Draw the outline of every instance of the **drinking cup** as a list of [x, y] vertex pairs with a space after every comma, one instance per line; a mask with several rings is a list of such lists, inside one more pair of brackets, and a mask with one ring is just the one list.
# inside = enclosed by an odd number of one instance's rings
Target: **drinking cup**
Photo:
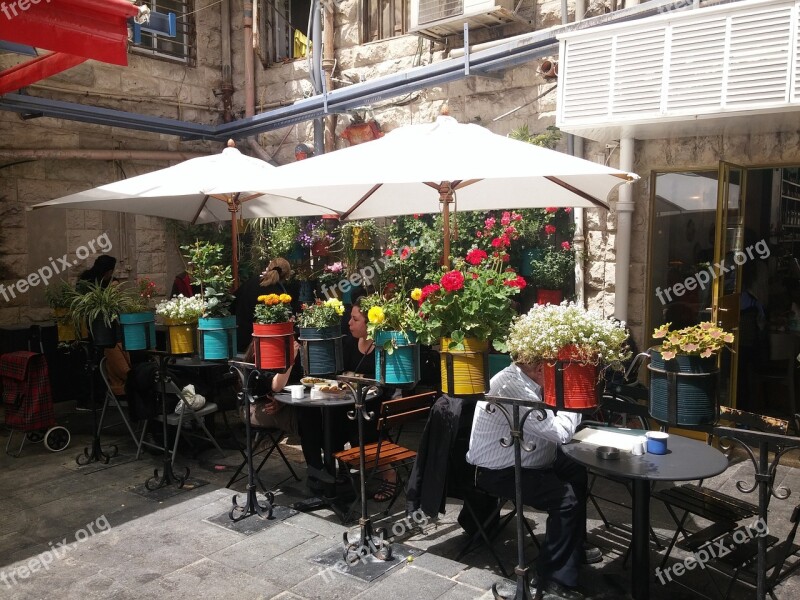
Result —
[[647, 452], [653, 454], [662, 455], [667, 453], [668, 439], [669, 435], [667, 433], [658, 431], [651, 431], [646, 434], [647, 440]]
[[290, 391], [292, 399], [303, 399], [304, 395], [304, 385], [291, 385], [287, 387]]

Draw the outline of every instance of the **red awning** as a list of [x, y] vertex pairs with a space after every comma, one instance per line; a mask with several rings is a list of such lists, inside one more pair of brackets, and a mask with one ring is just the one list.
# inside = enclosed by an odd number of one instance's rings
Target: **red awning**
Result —
[[19, 43], [45, 49], [68, 56], [49, 55], [14, 68], [0, 73], [0, 93], [5, 93], [35, 82], [88, 59], [119, 65], [127, 65], [127, 19], [138, 14], [138, 9], [127, 0], [4, 0], [0, 5], [0, 40]]

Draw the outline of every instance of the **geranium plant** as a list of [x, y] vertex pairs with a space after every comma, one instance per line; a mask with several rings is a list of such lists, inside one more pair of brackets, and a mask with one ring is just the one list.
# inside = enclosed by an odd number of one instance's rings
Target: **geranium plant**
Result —
[[320, 283], [330, 286], [332, 286], [336, 284], [345, 276], [343, 263], [340, 260], [333, 263], [325, 265], [322, 270], [318, 273], [317, 278]]
[[272, 294], [262, 295], [257, 298], [258, 302], [254, 310], [255, 322], [259, 324], [272, 324], [289, 322], [293, 316], [291, 304], [292, 298], [289, 294], [276, 294]]
[[148, 278], [144, 277], [136, 280], [136, 290], [132, 295], [131, 305], [128, 309], [132, 312], [145, 312], [150, 311], [153, 297], [159, 294], [156, 283]]
[[504, 267], [505, 250], [498, 246], [497, 257], [490, 257], [485, 250], [474, 248], [467, 253], [466, 257], [456, 261], [453, 269], [444, 272], [437, 283], [428, 284], [421, 289], [419, 295], [419, 314], [421, 320], [420, 341], [425, 344], [432, 344], [442, 337], [450, 337], [450, 349], [463, 349], [463, 340], [468, 337], [484, 340], [491, 339], [495, 349], [504, 353], [505, 347], [504, 337], [515, 313], [511, 299], [527, 284], [513, 269]]
[[297, 319], [298, 325], [303, 328], [321, 328], [335, 326], [340, 323], [340, 319], [344, 312], [344, 306], [341, 301], [335, 298], [332, 298], [324, 301], [318, 300], [311, 304], [302, 304], [302, 310]]
[[198, 294], [188, 298], [181, 295], [168, 299], [163, 300], [156, 304], [155, 310], [156, 314], [166, 319], [172, 320], [174, 324], [189, 324], [196, 323], [203, 314], [205, 309], [205, 303], [200, 295]]
[[675, 331], [670, 331], [671, 323], [666, 323], [654, 330], [653, 337], [661, 342], [661, 354], [664, 360], [670, 360], [679, 354], [699, 356], [705, 358], [709, 358], [725, 347], [734, 342], [734, 335], [724, 330], [711, 322], [703, 322]]
[[571, 359], [580, 362], [597, 365], [603, 364], [617, 370], [623, 370], [623, 362], [630, 357], [625, 323], [604, 316], [597, 311], [585, 309], [573, 303], [566, 302], [559, 305], [536, 305], [527, 313], [517, 318], [510, 328], [507, 341], [508, 350], [514, 362], [529, 363], [557, 360], [561, 351], [569, 346]]

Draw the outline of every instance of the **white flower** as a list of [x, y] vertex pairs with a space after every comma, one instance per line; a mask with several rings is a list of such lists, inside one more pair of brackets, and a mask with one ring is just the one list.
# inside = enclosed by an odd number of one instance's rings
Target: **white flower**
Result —
[[155, 308], [156, 314], [165, 318], [178, 320], [187, 323], [196, 322], [203, 313], [205, 309], [205, 303], [199, 294], [189, 298], [180, 295], [168, 300], [163, 300], [158, 303]]

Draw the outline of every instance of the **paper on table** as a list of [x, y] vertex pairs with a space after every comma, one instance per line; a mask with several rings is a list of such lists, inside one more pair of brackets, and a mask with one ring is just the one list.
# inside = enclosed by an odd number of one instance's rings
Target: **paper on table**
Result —
[[585, 443], [601, 446], [608, 446], [616, 448], [620, 450], [630, 452], [640, 436], [645, 433], [639, 430], [625, 429], [613, 429], [605, 428], [601, 429], [590, 427], [586, 427], [575, 434], [572, 439]]

